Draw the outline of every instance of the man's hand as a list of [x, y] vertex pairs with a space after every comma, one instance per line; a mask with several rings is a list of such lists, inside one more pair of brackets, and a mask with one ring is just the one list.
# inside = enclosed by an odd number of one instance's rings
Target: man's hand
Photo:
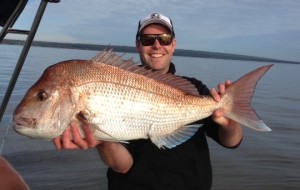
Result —
[[57, 137], [53, 139], [53, 142], [57, 150], [66, 149], [71, 149], [69, 150], [76, 149], [87, 149], [96, 147], [96, 146], [102, 142], [98, 140], [94, 137], [92, 129], [88, 126], [83, 126], [82, 129], [83, 132], [85, 137], [82, 137], [80, 133], [79, 127], [77, 122], [73, 121], [72, 123], [71, 121], [70, 127], [66, 128], [62, 136]]
[[82, 126], [82, 130], [84, 134], [81, 135], [79, 128], [78, 123], [74, 121], [70, 125], [64, 132], [61, 136], [53, 139], [53, 142], [57, 150], [66, 149], [72, 150], [77, 149], [83, 149], [85, 150], [91, 148], [96, 148], [102, 160], [107, 166], [111, 168], [115, 171], [121, 173], [125, 173], [129, 171], [133, 164], [133, 159], [131, 155], [127, 149], [120, 143], [116, 142], [100, 141], [95, 138], [92, 129], [88, 126]]
[[[239, 123], [231, 119], [225, 117], [225, 113], [226, 114], [224, 109], [220, 108], [220, 109], [215, 110], [212, 115], [213, 120], [221, 126], [219, 130], [219, 135], [220, 143], [225, 146], [228, 147], [234, 147], [240, 144], [240, 143], [242, 139], [242, 130]], [[211, 94], [215, 101], [219, 102], [221, 100], [221, 96], [225, 93], [227, 87], [231, 86], [231, 81], [228, 80], [224, 83], [220, 83], [218, 86], [218, 92], [215, 88], [211, 89]]]

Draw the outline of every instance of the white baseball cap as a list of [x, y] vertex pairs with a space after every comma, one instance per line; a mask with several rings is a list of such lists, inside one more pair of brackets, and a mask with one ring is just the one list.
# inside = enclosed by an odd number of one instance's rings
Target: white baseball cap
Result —
[[136, 36], [136, 39], [138, 39], [140, 32], [147, 26], [151, 24], [160, 24], [164, 26], [169, 29], [173, 36], [175, 37], [175, 34], [173, 26], [172, 21], [171, 19], [159, 13], [151, 13], [151, 14], [144, 18], [139, 21], [138, 28]]

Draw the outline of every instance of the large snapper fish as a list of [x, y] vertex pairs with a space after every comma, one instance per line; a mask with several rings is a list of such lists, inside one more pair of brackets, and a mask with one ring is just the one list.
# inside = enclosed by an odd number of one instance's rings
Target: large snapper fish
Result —
[[34, 138], [51, 139], [60, 136], [73, 119], [84, 125], [88, 125], [93, 128], [95, 137], [100, 140], [124, 142], [134, 139], [149, 139], [160, 148], [165, 147], [171, 148], [187, 140], [198, 130], [199, 126], [189, 124], [209, 116], [217, 109], [222, 108], [226, 111], [226, 116], [246, 126], [259, 131], [271, 131], [257, 115], [250, 105], [251, 99], [257, 82], [272, 65], [263, 66], [247, 74], [232, 84], [221, 97], [221, 101], [217, 102], [210, 96], [199, 96], [197, 89], [188, 81], [180, 77], [169, 74], [161, 74], [136, 65], [132, 60], [124, 60], [113, 52], [104, 50], [91, 60], [71, 60], [58, 63], [47, 68], [41, 77], [28, 91], [14, 112], [14, 129], [20, 134]]

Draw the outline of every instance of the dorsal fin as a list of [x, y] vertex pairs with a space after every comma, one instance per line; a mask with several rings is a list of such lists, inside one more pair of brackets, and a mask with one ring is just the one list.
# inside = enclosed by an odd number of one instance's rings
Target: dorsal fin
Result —
[[95, 56], [91, 61], [96, 62], [101, 62], [101, 63], [117, 67], [121, 69], [141, 75], [153, 79], [162, 83], [173, 87], [181, 90], [187, 94], [194, 95], [199, 95], [199, 93], [195, 86], [190, 82], [187, 80], [181, 77], [170, 74], [162, 74], [156, 71], [152, 70], [150, 70], [142, 66], [136, 65], [138, 64], [133, 61], [133, 58], [127, 60], [123, 60], [121, 56], [116, 55], [112, 50], [108, 50], [104, 49], [104, 50]]

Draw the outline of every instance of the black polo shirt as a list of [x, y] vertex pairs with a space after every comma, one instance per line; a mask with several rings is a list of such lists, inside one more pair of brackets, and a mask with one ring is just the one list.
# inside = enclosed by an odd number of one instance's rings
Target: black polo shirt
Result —
[[[191, 190], [207, 190], [211, 188], [212, 180], [212, 171], [206, 135], [214, 139], [218, 142], [217, 133], [219, 126], [213, 122], [210, 117], [197, 122], [195, 123], [203, 124], [193, 136], [185, 142], [171, 149], [159, 149], [148, 139], [134, 140], [124, 146], [129, 150], [132, 155], [134, 162], [132, 167], [128, 173], [122, 174], [115, 172], [109, 168], [107, 174], [109, 190]], [[200, 81], [193, 78], [183, 77], [185, 78], [195, 85], [201, 95], [209, 95], [210, 93], [209, 89]], [[169, 72], [175, 75], [175, 68], [174, 64], [171, 64]]]

